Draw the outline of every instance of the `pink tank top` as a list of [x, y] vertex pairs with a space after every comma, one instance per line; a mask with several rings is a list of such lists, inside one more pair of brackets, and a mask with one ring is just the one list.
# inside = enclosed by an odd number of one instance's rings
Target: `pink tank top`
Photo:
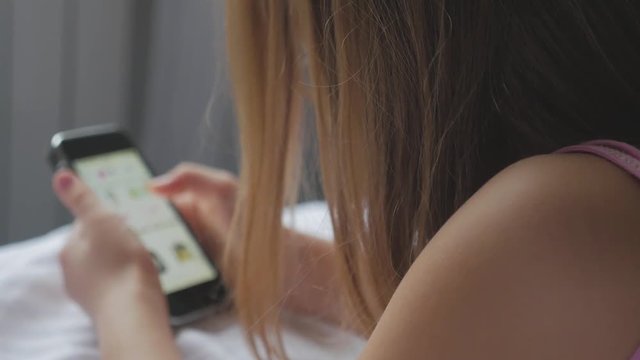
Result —
[[[592, 154], [607, 160], [624, 170], [640, 181], [640, 150], [628, 144], [610, 140], [594, 140], [579, 145], [571, 146], [561, 149], [556, 153], [585, 153]], [[640, 360], [640, 347], [632, 357], [631, 360]]]

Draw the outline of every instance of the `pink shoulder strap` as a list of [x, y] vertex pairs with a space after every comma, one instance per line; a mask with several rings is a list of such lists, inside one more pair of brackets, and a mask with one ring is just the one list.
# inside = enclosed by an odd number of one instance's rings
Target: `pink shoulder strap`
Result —
[[605, 159], [618, 166], [626, 171], [640, 181], [640, 150], [628, 144], [611, 140], [595, 140], [580, 144], [563, 148], [557, 151], [557, 153], [587, 153], [595, 155]]

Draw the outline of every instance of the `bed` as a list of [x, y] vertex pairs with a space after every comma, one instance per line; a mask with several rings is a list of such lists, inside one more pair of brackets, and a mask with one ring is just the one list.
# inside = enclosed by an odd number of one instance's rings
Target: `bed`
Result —
[[[0, 247], [0, 359], [99, 359], [97, 341], [88, 317], [65, 295], [57, 255], [70, 228], [65, 226], [42, 236], [19, 243]], [[314, 319], [291, 316], [285, 317], [284, 342], [291, 359], [356, 359], [365, 342], [353, 334]], [[185, 359], [252, 359], [251, 354], [245, 342], [241, 329], [231, 312], [209, 317], [186, 327], [176, 330], [176, 340]], [[327, 239], [332, 238], [326, 206], [322, 203], [315, 202], [298, 205], [294, 212], [287, 212], [284, 222], [299, 230]]]

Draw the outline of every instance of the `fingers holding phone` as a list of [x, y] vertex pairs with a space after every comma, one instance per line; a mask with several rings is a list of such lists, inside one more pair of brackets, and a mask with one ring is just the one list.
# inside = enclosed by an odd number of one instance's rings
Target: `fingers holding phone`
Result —
[[220, 264], [220, 258], [223, 253], [235, 207], [237, 187], [237, 178], [226, 171], [209, 168], [201, 165], [190, 163], [182, 163], [166, 174], [155, 179], [150, 182], [150, 187], [154, 192], [171, 200], [194, 230], [207, 251], [214, 259], [216, 263]]
[[60, 254], [60, 258], [67, 292], [92, 318], [109, 304], [105, 302], [115, 294], [125, 294], [120, 290], [124, 287], [134, 287], [148, 293], [166, 306], [156, 271], [149, 254], [126, 224], [122, 217], [104, 207], [90, 188], [68, 170], [59, 170], [53, 177], [53, 188], [60, 200], [76, 218], [71, 235]]
[[85, 217], [92, 213], [96, 212], [103, 211], [103, 207], [99, 200], [91, 190], [83, 182], [78, 179], [72, 171], [65, 169], [61, 169], [54, 174], [53, 181], [53, 188], [58, 198], [65, 206], [76, 218]]

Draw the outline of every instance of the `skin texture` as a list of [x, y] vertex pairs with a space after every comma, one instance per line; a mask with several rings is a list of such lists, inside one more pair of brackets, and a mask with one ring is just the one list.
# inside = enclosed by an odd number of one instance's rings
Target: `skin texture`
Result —
[[176, 359], [180, 357], [169, 325], [166, 300], [162, 293], [157, 273], [148, 253], [120, 217], [103, 208], [94, 193], [68, 170], [61, 170], [55, 174], [53, 181], [55, 191], [62, 202], [76, 218], [72, 233], [60, 255], [66, 289], [70, 296], [84, 309], [94, 322], [99, 339], [100, 351], [104, 359]]
[[[413, 265], [394, 295], [362, 354], [361, 359], [577, 359], [629, 359], [640, 339], [640, 245], [639, 238], [640, 188], [636, 180], [606, 161], [587, 155], [547, 155], [524, 160], [501, 172], [472, 197], [439, 231]], [[82, 261], [80, 256], [64, 255], [62, 263], [69, 292], [95, 320], [104, 358], [145, 358], [170, 359], [178, 356], [169, 331], [165, 307], [156, 281], [145, 275], [148, 259], [132, 255], [138, 252], [126, 230], [110, 235], [109, 248], [100, 250], [120, 254], [113, 262]], [[325, 244], [293, 234], [285, 243], [290, 245], [292, 254], [307, 254], [290, 263], [291, 285], [289, 306], [302, 312], [320, 314], [329, 319], [340, 319], [340, 307], [327, 307], [336, 290], [332, 286], [332, 252]], [[57, 193], [77, 217], [76, 227], [85, 229], [70, 240], [64, 253], [73, 254], [86, 243], [96, 244], [101, 222], [115, 221], [109, 214], [98, 217], [100, 224], [88, 221], [95, 205], [90, 196], [69, 196], [57, 186], [67, 174], [59, 172], [53, 180]], [[202, 219], [186, 208], [195, 209], [197, 186], [183, 184], [180, 191], [167, 191], [180, 173], [213, 174], [184, 168], [172, 174], [174, 181], [165, 179], [164, 192], [174, 200], [192, 190], [191, 200], [175, 201], [191, 222]], [[135, 321], [120, 313], [109, 313], [112, 308], [141, 309], [141, 304], [160, 304], [135, 313]], [[94, 273], [113, 274], [115, 280], [100, 283], [82, 278]], [[220, 230], [200, 228], [211, 239]], [[97, 292], [104, 294], [99, 301], [83, 295]], [[202, 185], [215, 180], [204, 177], [194, 181]], [[72, 199], [79, 199], [90, 204], [77, 206]], [[218, 239], [212, 249], [219, 248], [225, 241]], [[201, 187], [211, 190], [215, 185]]]
[[361, 357], [368, 360], [377, 359], [629, 359], [640, 339], [640, 251], [638, 213], [640, 209], [640, 188], [637, 181], [605, 161], [587, 155], [552, 155], [525, 160], [505, 170], [474, 195], [439, 231], [414, 264], [394, 295]]

